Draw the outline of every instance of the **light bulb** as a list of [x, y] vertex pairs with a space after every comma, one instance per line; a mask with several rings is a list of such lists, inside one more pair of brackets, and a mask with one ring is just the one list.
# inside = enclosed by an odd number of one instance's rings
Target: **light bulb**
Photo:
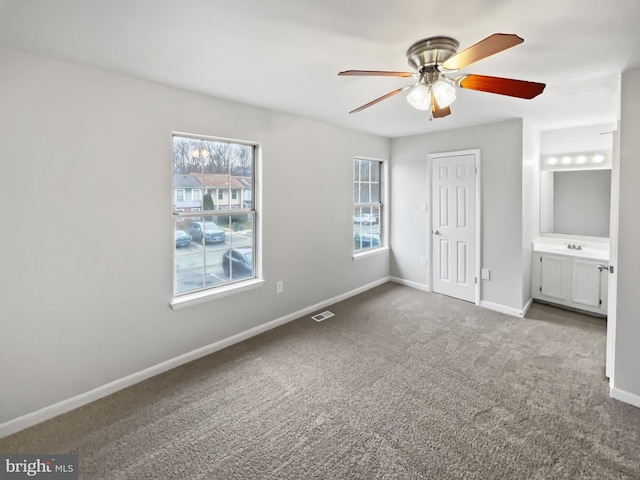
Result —
[[431, 110], [431, 97], [429, 88], [425, 84], [420, 83], [414, 87], [406, 97], [409, 104], [415, 108], [421, 110]]
[[592, 160], [593, 163], [604, 163], [606, 159], [606, 157], [602, 154], [595, 154], [597, 155], [593, 155]]
[[558, 161], [557, 157], [549, 157], [546, 161], [545, 163], [548, 165], [555, 165], [559, 162]]
[[456, 99], [456, 95], [455, 88], [450, 84], [443, 80], [439, 80], [434, 83], [433, 87], [433, 91], [438, 107], [444, 108], [450, 105]]

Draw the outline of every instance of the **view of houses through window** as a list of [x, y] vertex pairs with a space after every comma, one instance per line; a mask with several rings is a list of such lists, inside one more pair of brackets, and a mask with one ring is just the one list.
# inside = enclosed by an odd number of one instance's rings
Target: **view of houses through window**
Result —
[[381, 242], [381, 212], [382, 208], [381, 195], [382, 161], [354, 158], [354, 182], [353, 186], [354, 200], [353, 225], [354, 252], [365, 251], [383, 246]]
[[233, 283], [255, 277], [255, 182], [254, 175], [256, 146], [218, 139], [173, 135], [173, 210], [175, 237], [174, 276], [174, 295], [180, 295]]

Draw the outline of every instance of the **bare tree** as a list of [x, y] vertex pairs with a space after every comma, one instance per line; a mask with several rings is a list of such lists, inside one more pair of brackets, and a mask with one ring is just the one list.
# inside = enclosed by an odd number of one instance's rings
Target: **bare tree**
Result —
[[230, 143], [179, 137], [174, 137], [174, 174], [197, 174], [201, 173], [212, 174], [230, 174], [236, 176], [251, 176], [253, 163], [253, 147], [247, 145], [229, 144]]
[[232, 152], [231, 175], [238, 176], [250, 176], [252, 168], [252, 159], [253, 147], [246, 145], [238, 145], [236, 144], [231, 147]]

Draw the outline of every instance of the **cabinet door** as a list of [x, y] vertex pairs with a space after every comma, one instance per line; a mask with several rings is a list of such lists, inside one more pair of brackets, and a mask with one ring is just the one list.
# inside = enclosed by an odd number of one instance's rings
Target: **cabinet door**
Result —
[[558, 256], [546, 255], [541, 255], [541, 286], [540, 291], [543, 296], [559, 299], [567, 300], [568, 298], [565, 285], [567, 285], [566, 278], [568, 271], [567, 259]]
[[572, 284], [571, 301], [577, 304], [599, 308], [601, 303], [601, 273], [597, 266], [598, 264], [592, 261], [579, 259], [574, 259], [572, 262]]

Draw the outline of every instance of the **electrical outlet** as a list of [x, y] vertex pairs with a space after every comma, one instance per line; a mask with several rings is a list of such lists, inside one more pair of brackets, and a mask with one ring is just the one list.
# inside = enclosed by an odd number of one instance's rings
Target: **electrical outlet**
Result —
[[427, 257], [420, 257], [420, 266], [423, 267], [427, 267]]
[[276, 294], [278, 294], [283, 293], [284, 289], [284, 284], [282, 280], [276, 282]]
[[490, 270], [488, 269], [482, 269], [481, 272], [481, 278], [484, 280], [490, 280]]

